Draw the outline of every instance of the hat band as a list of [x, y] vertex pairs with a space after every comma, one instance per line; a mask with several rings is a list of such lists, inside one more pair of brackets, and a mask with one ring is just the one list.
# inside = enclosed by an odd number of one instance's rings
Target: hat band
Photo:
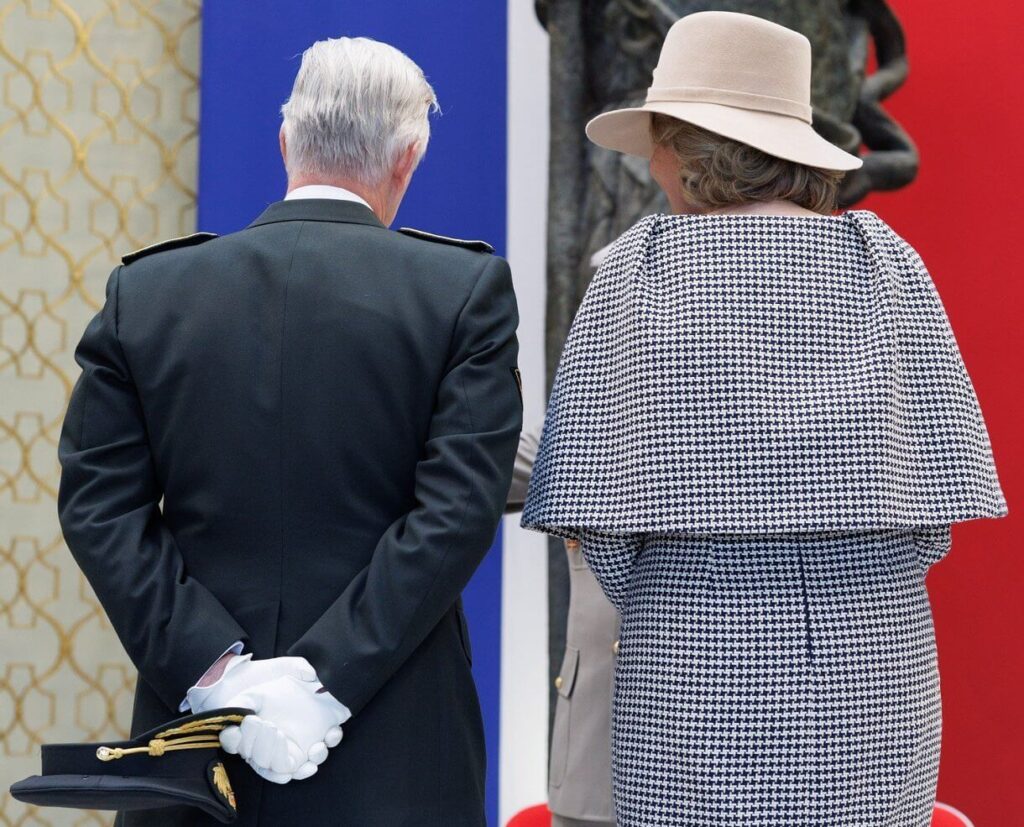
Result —
[[808, 123], [812, 123], [812, 106], [791, 99], [733, 90], [696, 86], [683, 86], [681, 87], [651, 87], [648, 91], [646, 103], [674, 102], [705, 102], [796, 117]]

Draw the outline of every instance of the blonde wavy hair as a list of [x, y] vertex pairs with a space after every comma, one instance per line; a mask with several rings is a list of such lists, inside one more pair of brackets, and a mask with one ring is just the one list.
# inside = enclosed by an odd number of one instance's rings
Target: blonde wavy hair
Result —
[[651, 137], [654, 143], [670, 149], [679, 161], [681, 182], [686, 199], [697, 210], [711, 210], [757, 201], [788, 200], [813, 211], [828, 215], [837, 208], [838, 187], [846, 173], [812, 167], [771, 156], [755, 148], [669, 116], [655, 113], [651, 118]]

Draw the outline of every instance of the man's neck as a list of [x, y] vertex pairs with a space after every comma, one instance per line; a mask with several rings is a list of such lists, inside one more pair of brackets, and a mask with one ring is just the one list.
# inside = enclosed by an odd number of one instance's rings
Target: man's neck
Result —
[[305, 186], [323, 186], [338, 187], [349, 191], [362, 198], [369, 204], [371, 209], [382, 223], [389, 224], [386, 207], [388, 199], [382, 187], [370, 187], [360, 182], [343, 178], [328, 178], [316, 176], [299, 176], [288, 180], [287, 193]]

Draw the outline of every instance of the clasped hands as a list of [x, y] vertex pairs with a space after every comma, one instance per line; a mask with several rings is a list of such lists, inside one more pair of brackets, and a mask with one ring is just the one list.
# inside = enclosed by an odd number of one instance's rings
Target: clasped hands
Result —
[[199, 713], [222, 707], [238, 707], [252, 709], [254, 714], [246, 716], [240, 725], [225, 728], [220, 735], [221, 745], [226, 752], [239, 755], [264, 779], [279, 784], [311, 777], [327, 757], [329, 749], [338, 745], [342, 738], [341, 726], [350, 716], [349, 710], [322, 687], [313, 667], [302, 657], [283, 657], [255, 660], [249, 654], [230, 656], [219, 679], [208, 686], [196, 686], [188, 691], [187, 700], [193, 711]]

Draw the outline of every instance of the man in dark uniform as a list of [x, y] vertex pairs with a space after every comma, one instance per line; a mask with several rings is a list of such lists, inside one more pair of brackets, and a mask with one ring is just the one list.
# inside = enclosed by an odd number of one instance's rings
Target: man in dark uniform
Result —
[[[289, 178], [288, 198], [272, 205], [245, 230], [222, 238], [201, 234], [134, 253], [110, 276], [105, 307], [89, 326], [76, 353], [83, 372], [72, 398], [61, 440], [60, 516], [67, 541], [140, 673], [131, 730], [138, 735], [185, 711], [237, 705], [259, 711], [234, 732], [228, 766], [242, 825], [483, 825], [484, 743], [460, 593], [492, 542], [510, 484], [521, 420], [515, 331], [518, 319], [509, 268], [486, 244], [387, 230], [426, 145], [434, 95], [418, 67], [398, 51], [374, 41], [343, 39], [319, 42], [307, 51], [284, 113], [281, 141]], [[172, 808], [125, 815], [126, 824], [213, 824], [198, 809]]]

